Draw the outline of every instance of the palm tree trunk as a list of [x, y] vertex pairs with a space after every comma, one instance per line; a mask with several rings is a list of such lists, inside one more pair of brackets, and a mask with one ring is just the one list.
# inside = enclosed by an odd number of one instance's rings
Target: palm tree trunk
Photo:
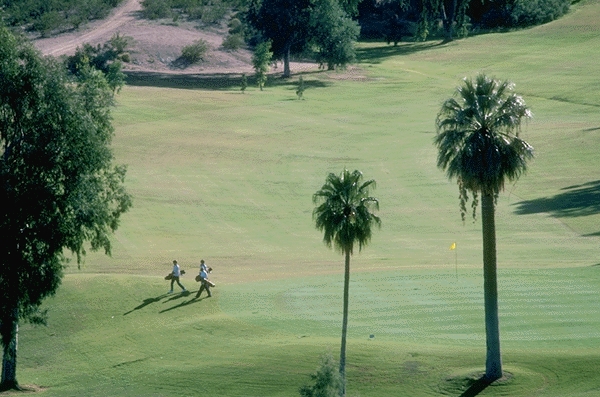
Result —
[[342, 382], [342, 390], [341, 397], [345, 397], [346, 393], [346, 379], [345, 375], [346, 357], [346, 342], [348, 318], [349, 294], [350, 265], [350, 251], [346, 249], [345, 256], [345, 272], [344, 281], [343, 304], [343, 314], [342, 335], [341, 342], [340, 365], [340, 374]]
[[2, 370], [0, 384], [0, 391], [15, 389], [20, 390], [16, 377], [17, 352], [18, 336], [18, 309], [14, 309], [13, 316], [4, 319], [5, 323], [0, 326], [2, 332], [3, 348]]
[[484, 299], [487, 353], [486, 358], [486, 370], [485, 379], [491, 382], [502, 377], [502, 366], [500, 348], [499, 319], [498, 310], [497, 274], [496, 245], [494, 195], [491, 193], [483, 193], [482, 194], [482, 219], [483, 241], [483, 259], [484, 281]]

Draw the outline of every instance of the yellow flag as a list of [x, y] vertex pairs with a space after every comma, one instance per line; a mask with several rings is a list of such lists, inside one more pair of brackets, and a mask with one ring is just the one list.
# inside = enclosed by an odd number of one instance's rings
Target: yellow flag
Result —
[[451, 244], [450, 249], [451, 250], [455, 250], [456, 248], [456, 244], [455, 242]]

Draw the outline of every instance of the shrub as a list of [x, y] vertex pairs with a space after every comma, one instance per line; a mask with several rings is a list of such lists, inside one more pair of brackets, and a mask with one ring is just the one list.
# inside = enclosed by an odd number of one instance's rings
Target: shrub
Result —
[[208, 43], [204, 40], [200, 39], [182, 49], [182, 53], [179, 59], [182, 63], [190, 65], [204, 60], [209, 47]]
[[570, 5], [570, 0], [516, 0], [513, 5], [510, 16], [513, 26], [519, 26], [521, 27], [537, 25], [549, 22], [562, 16], [568, 12]]
[[506, 2], [493, 2], [487, 3], [480, 17], [475, 17], [474, 21], [475, 25], [485, 28], [510, 27], [524, 27], [537, 25], [549, 22], [562, 16], [568, 12], [570, 5], [570, 0], [510, 0]]
[[33, 22], [33, 29], [41, 33], [42, 37], [47, 37], [53, 31], [57, 30], [63, 27], [66, 21], [60, 13], [56, 11], [52, 11], [47, 13], [42, 14], [40, 18]]
[[237, 34], [243, 34], [243, 25], [241, 21], [237, 18], [233, 18], [229, 21], [228, 25], [228, 29], [229, 27], [228, 33], [232, 35]]
[[239, 34], [230, 34], [223, 40], [222, 47], [226, 50], [234, 51], [240, 49], [245, 43], [243, 37]]
[[172, 14], [170, 0], [143, 0], [141, 4], [143, 8], [142, 13], [144, 17], [152, 20], [171, 17]]
[[342, 389], [342, 380], [336, 363], [330, 354], [329, 354], [322, 357], [320, 365], [316, 373], [311, 375], [314, 384], [309, 386], [307, 385], [300, 387], [299, 392], [301, 397], [339, 397]]

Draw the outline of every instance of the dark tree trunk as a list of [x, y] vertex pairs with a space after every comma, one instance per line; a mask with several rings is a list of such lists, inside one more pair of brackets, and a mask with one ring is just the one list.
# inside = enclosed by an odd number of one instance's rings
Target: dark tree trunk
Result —
[[14, 389], [20, 390], [16, 377], [17, 357], [18, 333], [18, 309], [14, 309], [13, 316], [4, 319], [3, 323], [0, 327], [3, 343], [3, 350], [2, 369], [0, 385], [0, 391]]
[[341, 396], [345, 397], [346, 393], [346, 379], [345, 375], [346, 359], [346, 343], [348, 319], [349, 293], [350, 267], [350, 251], [346, 249], [345, 256], [345, 270], [344, 281], [343, 304], [343, 312], [342, 335], [341, 342], [340, 365], [340, 372], [342, 383], [342, 392]]
[[290, 45], [286, 45], [283, 55], [284, 71], [282, 77], [284, 78], [288, 78], [291, 76], [290, 67], [290, 55], [291, 43]]
[[485, 378], [490, 382], [502, 377], [502, 364], [501, 360], [498, 306], [497, 269], [496, 245], [494, 195], [490, 193], [482, 193], [482, 219], [483, 241], [483, 262], [484, 284], [484, 300], [487, 354], [486, 355], [486, 371]]
[[444, 42], [449, 42], [453, 40], [454, 36], [454, 25], [456, 16], [457, 6], [457, 0], [447, 0], [442, 3], [442, 17], [444, 32]]

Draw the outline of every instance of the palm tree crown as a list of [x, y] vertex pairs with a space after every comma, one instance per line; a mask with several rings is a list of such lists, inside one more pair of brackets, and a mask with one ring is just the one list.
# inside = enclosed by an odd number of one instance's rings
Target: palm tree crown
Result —
[[438, 167], [445, 170], [450, 179], [457, 178], [461, 192], [461, 200], [468, 189], [475, 194], [479, 192], [496, 195], [503, 189], [505, 180], [516, 180], [526, 169], [526, 161], [533, 157], [533, 148], [519, 136], [522, 119], [531, 117], [531, 113], [521, 97], [512, 92], [514, 85], [507, 81], [502, 82], [491, 78], [481, 73], [474, 79], [465, 79], [463, 86], [457, 88], [456, 95], [444, 102], [436, 120], [438, 134], [434, 140], [439, 150], [437, 162]]
[[354, 242], [358, 242], [359, 250], [370, 241], [372, 234], [372, 224], [380, 226], [381, 222], [379, 217], [370, 212], [372, 206], [379, 210], [379, 203], [377, 199], [369, 196], [369, 189], [375, 187], [375, 180], [371, 180], [361, 183], [364, 175], [358, 170], [351, 172], [345, 169], [340, 175], [330, 173], [321, 189], [312, 196], [314, 204], [322, 203], [314, 209], [313, 214], [316, 224], [316, 228], [324, 232], [324, 242], [329, 246], [338, 249], [343, 253], [353, 253]]

